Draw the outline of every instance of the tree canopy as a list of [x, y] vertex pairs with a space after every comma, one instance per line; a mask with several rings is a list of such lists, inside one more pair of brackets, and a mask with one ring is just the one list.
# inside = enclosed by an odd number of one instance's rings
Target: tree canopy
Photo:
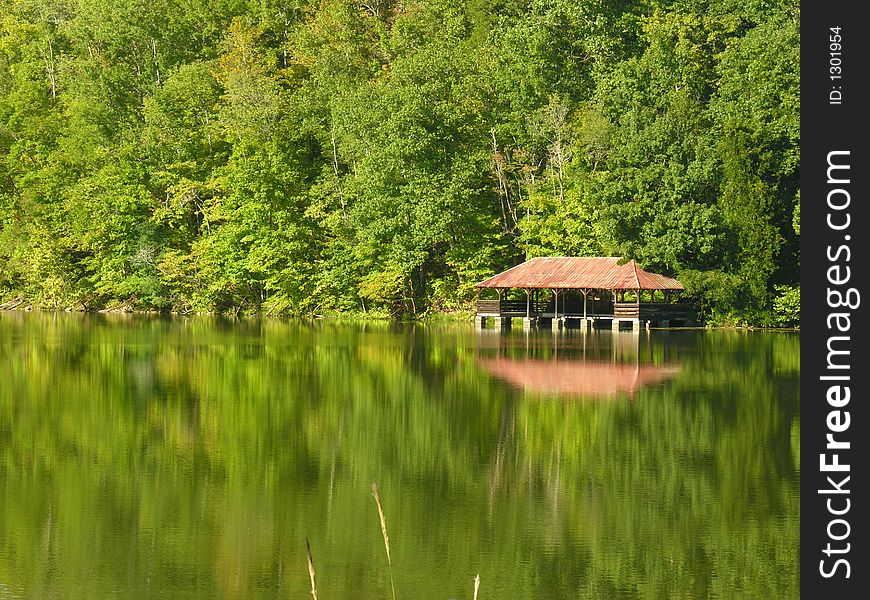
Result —
[[18, 297], [47, 308], [124, 306], [154, 310], [241, 311], [298, 315], [349, 312], [397, 316], [460, 308], [472, 297], [472, 284], [525, 258], [543, 255], [620, 255], [682, 279], [707, 322], [786, 323], [782, 299], [799, 297], [799, 10], [797, 0], [499, 0], [494, 2], [358, 0], [283, 1], [0, 0], [0, 301]]

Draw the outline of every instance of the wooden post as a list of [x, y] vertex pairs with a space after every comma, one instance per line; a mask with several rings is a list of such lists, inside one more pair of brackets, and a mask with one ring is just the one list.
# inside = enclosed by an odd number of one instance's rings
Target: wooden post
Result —
[[524, 289], [525, 292], [527, 297], [526, 318], [530, 318], [530, 301], [531, 293], [529, 289]]
[[587, 317], [587, 298], [588, 290], [580, 290], [583, 294], [584, 301], [583, 302], [583, 315], [584, 321]]
[[636, 304], [637, 308], [636, 313], [636, 317], [638, 320], [638, 322], [640, 322], [641, 316], [641, 310], [640, 306], [641, 302], [641, 296], [642, 290], [637, 288], [636, 292], [637, 296], [636, 297]]

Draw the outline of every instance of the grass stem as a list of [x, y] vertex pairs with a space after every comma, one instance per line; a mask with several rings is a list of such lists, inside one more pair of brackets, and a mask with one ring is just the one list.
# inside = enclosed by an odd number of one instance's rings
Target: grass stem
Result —
[[376, 482], [373, 482], [372, 488], [379, 514], [382, 533], [388, 562], [392, 595], [392, 599], [396, 600], [396, 596], [393, 578], [391, 559], [390, 545], [386, 527], [385, 517], [381, 502], [380, 500], [378, 487]]
[[307, 560], [308, 568], [311, 584], [311, 593], [313, 597], [313, 600], [318, 600], [316, 580], [316, 575], [311, 548], [308, 538], [306, 536], [305, 543], [306, 541]]

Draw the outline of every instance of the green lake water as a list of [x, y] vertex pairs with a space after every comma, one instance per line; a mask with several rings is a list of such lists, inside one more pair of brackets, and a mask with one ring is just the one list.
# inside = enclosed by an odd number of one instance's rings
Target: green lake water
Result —
[[0, 598], [311, 598], [304, 539], [311, 541], [320, 599], [391, 599], [390, 574], [371, 483], [378, 482], [389, 535], [396, 599], [471, 599], [474, 575], [481, 574], [479, 600], [589, 598], [798, 598], [799, 488], [799, 335], [793, 333], [655, 330], [649, 333], [477, 331], [469, 324], [434, 326], [99, 315], [0, 313]]

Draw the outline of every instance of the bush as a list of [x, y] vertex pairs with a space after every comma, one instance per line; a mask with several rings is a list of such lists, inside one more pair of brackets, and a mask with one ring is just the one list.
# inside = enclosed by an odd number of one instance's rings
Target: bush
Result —
[[800, 325], [800, 286], [778, 285], [775, 287], [777, 294], [773, 301], [773, 305], [776, 325], [784, 327], [791, 327]]

